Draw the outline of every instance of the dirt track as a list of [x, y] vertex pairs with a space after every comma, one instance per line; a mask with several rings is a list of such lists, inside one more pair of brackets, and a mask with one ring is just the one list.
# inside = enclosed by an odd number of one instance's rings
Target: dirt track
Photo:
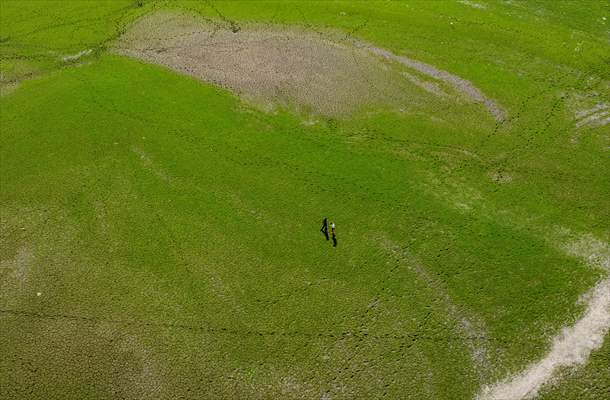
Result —
[[498, 121], [504, 120], [506, 116], [504, 111], [496, 102], [484, 95], [482, 91], [475, 86], [469, 81], [450, 73], [439, 69], [431, 65], [415, 60], [413, 60], [403, 56], [399, 56], [389, 51], [370, 46], [362, 46], [372, 53], [398, 62], [423, 74], [446, 83], [452, 86], [457, 91], [473, 101], [484, 105], [491, 115]]
[[[478, 396], [478, 400], [516, 400], [534, 398], [543, 386], [549, 382], [559, 368], [584, 364], [588, 359], [591, 352], [602, 346], [605, 337], [610, 329], [610, 278], [606, 278], [600, 282], [581, 298], [586, 305], [586, 309], [582, 317], [572, 326], [564, 328], [561, 333], [554, 338], [551, 349], [544, 358], [532, 364], [520, 373], [506, 380], [483, 388]], [[593, 267], [602, 268], [610, 273], [610, 246], [589, 236], [585, 236], [582, 240], [578, 241], [567, 247], [566, 251], [572, 255], [581, 257]]]

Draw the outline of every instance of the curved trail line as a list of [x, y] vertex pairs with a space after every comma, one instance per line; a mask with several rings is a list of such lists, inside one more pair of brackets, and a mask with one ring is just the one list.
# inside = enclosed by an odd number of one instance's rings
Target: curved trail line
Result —
[[[416, 92], [410, 89], [413, 84], [438, 97], [448, 97], [438, 84], [443, 83], [469, 102], [480, 104], [499, 122], [505, 120], [505, 111], [470, 81], [426, 63], [408, 58], [350, 37], [340, 39], [336, 33], [314, 31], [315, 34], [297, 27], [249, 23], [228, 29], [196, 16], [171, 12], [157, 12], [138, 19], [117, 39], [112, 47], [114, 53], [165, 67], [226, 89], [266, 109], [291, 105], [303, 110], [312, 110], [323, 115], [339, 115], [348, 114], [370, 105], [394, 105], [402, 108], [411, 103]], [[406, 70], [427, 76], [435, 81], [422, 80]]]
[[[484, 386], [476, 398], [480, 400], [513, 400], [534, 398], [544, 384], [548, 382], [559, 368], [584, 364], [588, 359], [591, 352], [601, 347], [610, 328], [610, 277], [601, 281], [581, 298], [587, 305], [584, 315], [573, 326], [564, 328], [560, 334], [554, 338], [550, 352], [542, 359], [532, 364], [519, 374], [507, 380], [488, 386]], [[610, 248], [604, 244], [600, 252], [585, 257], [590, 265], [600, 267], [610, 272]], [[568, 252], [574, 255], [582, 255], [572, 249], [568, 248]]]
[[362, 44], [361, 47], [376, 55], [395, 61], [405, 66], [435, 79], [440, 80], [452, 86], [458, 92], [464, 95], [477, 103], [482, 103], [491, 115], [499, 122], [505, 120], [506, 116], [505, 112], [496, 102], [489, 98], [479, 89], [469, 81], [458, 76], [437, 68], [429, 64], [402, 56], [397, 55], [387, 50]]

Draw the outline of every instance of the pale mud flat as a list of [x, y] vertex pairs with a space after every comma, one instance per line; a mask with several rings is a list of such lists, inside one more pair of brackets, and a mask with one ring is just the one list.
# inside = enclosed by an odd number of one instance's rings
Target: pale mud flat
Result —
[[94, 49], [87, 49], [79, 52], [75, 54], [69, 55], [62, 57], [62, 61], [67, 62], [71, 62], [79, 60], [79, 59], [92, 53]]
[[230, 90], [245, 99], [268, 108], [292, 105], [324, 115], [338, 115], [351, 112], [368, 103], [385, 103], [389, 97], [400, 103], [407, 101], [407, 97], [395, 83], [397, 77], [390, 67], [361, 50], [302, 31], [258, 25], [245, 25], [236, 33], [192, 16], [167, 13], [160, 13], [145, 17], [137, 22], [117, 41], [114, 51], [120, 54], [157, 64]]
[[582, 138], [591, 135], [598, 135], [606, 141], [610, 138], [607, 128], [603, 128], [610, 123], [610, 102], [606, 94], [610, 92], [610, 81], [605, 80], [596, 85], [599, 86], [594, 90], [573, 93], [569, 96], [568, 107], [573, 116], [573, 128], [571, 136], [571, 143], [578, 144]]
[[584, 126], [602, 126], [607, 125], [610, 121], [610, 113], [609, 106], [606, 102], [601, 102], [589, 109], [577, 111], [575, 115], [576, 122], [575, 123], [576, 128], [580, 128]]
[[328, 116], [337, 116], [354, 112], [369, 104], [403, 108], [423, 97], [415, 94], [418, 90], [425, 94], [460, 102], [479, 103], [497, 120], [504, 119], [504, 110], [469, 81], [427, 64], [398, 55], [372, 45], [330, 33], [321, 34], [297, 28], [276, 25], [242, 24], [239, 30], [233, 30], [194, 16], [165, 12], [146, 16], [135, 22], [116, 42], [113, 49], [115, 53], [164, 66], [173, 70], [230, 90], [245, 99], [269, 109], [279, 106], [290, 106]]

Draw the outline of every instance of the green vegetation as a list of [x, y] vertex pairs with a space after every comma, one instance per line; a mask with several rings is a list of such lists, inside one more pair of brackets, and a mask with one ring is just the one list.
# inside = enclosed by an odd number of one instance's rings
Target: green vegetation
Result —
[[[0, 354], [0, 398], [357, 398], [470, 399], [484, 386], [518, 372], [547, 353], [553, 336], [583, 313], [578, 298], [608, 273], [566, 253], [565, 248], [587, 236], [608, 243], [610, 212], [608, 125], [575, 126], [576, 113], [609, 101], [608, 12], [601, 2], [487, 2], [483, 10], [457, 2], [174, 2], [164, 1], [52, 2], [1, 1], [0, 5], [1, 127], [0, 144]], [[286, 109], [266, 114], [227, 91], [165, 69], [108, 53], [109, 46], [138, 16], [161, 9], [182, 9], [219, 21], [297, 25], [313, 30], [335, 30], [436, 66], [469, 80], [506, 109], [509, 118], [501, 124], [470, 106], [453, 113], [432, 102], [416, 111], [376, 110], [335, 120], [313, 115], [314, 124]], [[591, 362], [540, 394], [543, 399], [597, 399], [609, 388], [607, 336], [603, 347], [593, 352]], [[325, 215], [337, 223], [338, 247], [333, 249], [317, 230]], [[482, 349], [484, 357], [472, 357], [473, 348]]]

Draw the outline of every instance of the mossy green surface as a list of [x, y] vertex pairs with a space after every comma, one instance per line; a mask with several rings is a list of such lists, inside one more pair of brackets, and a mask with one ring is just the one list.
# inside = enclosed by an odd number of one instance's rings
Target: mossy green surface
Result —
[[[577, 301], [604, 273], [564, 253], [558, 231], [592, 235], [607, 242], [610, 213], [606, 127], [585, 127], [575, 142], [573, 96], [583, 94], [608, 103], [608, 25], [600, 19], [609, 13], [595, 1], [579, 8], [569, 3], [488, 3], [484, 10], [454, 2], [152, 2], [111, 1], [90, 7], [88, 2], [1, 2], [0, 49], [3, 85], [18, 82], [18, 87], [1, 98], [0, 175], [1, 258], [0, 337], [0, 398], [367, 398], [472, 399], [481, 387], [518, 371], [547, 352], [551, 337], [583, 312]], [[452, 112], [430, 106], [417, 114], [384, 110], [311, 124], [289, 111], [262, 113], [230, 93], [164, 69], [106, 53], [107, 45], [139, 14], [168, 8], [186, 9], [216, 20], [251, 21], [337, 30], [468, 78], [506, 108], [509, 118], [503, 125], [476, 111]], [[544, 399], [599, 398], [609, 386], [607, 340], [586, 365], [541, 395]], [[456, 315], [447, 310], [447, 299], [464, 315], [481, 323], [488, 361], [477, 366]], [[337, 222], [339, 246], [333, 249], [317, 230], [325, 215]], [[62, 60], [89, 48], [91, 53], [75, 61]]]

